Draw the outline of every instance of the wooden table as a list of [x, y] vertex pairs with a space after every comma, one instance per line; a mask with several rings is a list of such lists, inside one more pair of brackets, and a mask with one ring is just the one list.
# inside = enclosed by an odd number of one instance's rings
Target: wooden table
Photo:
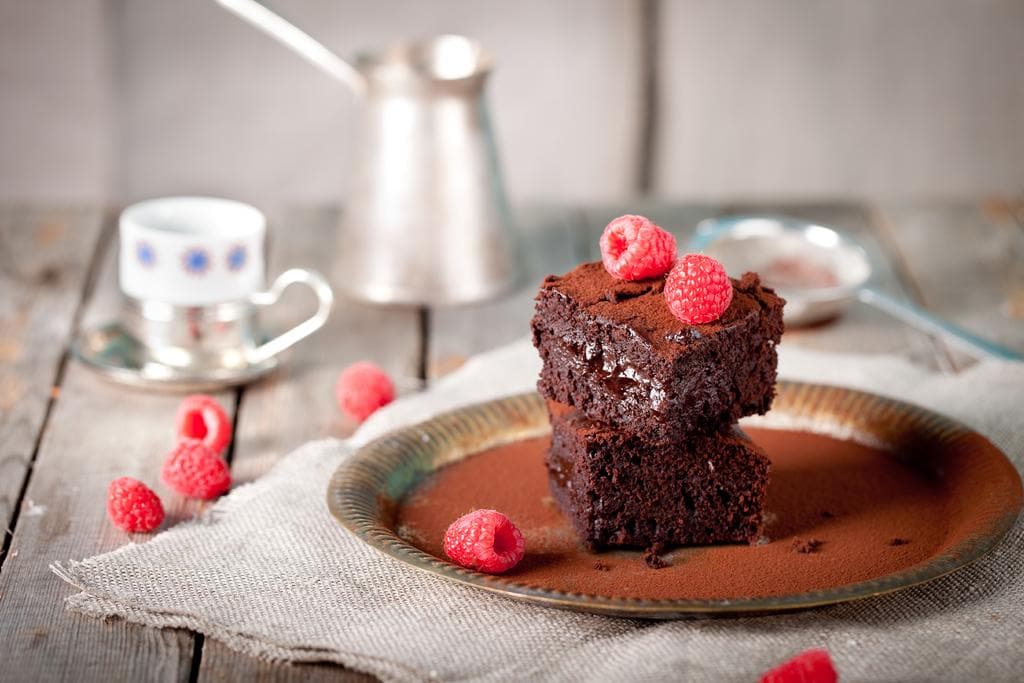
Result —
[[[68, 357], [68, 342], [79, 328], [111, 318], [117, 309], [116, 264], [116, 212], [91, 208], [0, 206], [0, 526], [6, 527], [0, 559], [0, 680], [162, 680], [363, 678], [358, 674], [327, 665], [278, 666], [251, 659], [193, 632], [150, 629], [119, 621], [107, 623], [66, 612], [62, 600], [73, 590], [48, 571], [50, 561], [83, 558], [116, 548], [130, 539], [107, 521], [104, 504], [106, 487], [113, 477], [130, 475], [156, 485], [163, 456], [172, 444], [172, 417], [180, 397], [125, 388], [105, 382]], [[407, 391], [458, 366], [465, 357], [526, 334], [535, 283], [547, 274], [597, 256], [597, 235], [609, 218], [627, 211], [647, 214], [685, 239], [700, 219], [732, 212], [778, 212], [822, 221], [858, 234], [882, 264], [878, 285], [1017, 349], [1024, 346], [1024, 205], [995, 199], [983, 202], [880, 206], [857, 203], [686, 205], [644, 202], [605, 208], [528, 207], [517, 212], [527, 246], [529, 286], [501, 301], [459, 309], [383, 308], [341, 301], [324, 329], [291, 353], [288, 363], [269, 379], [245, 388], [221, 392], [217, 397], [234, 413], [235, 437], [229, 456], [236, 484], [257, 478], [286, 453], [311, 438], [349, 433], [354, 426], [340, 417], [333, 399], [332, 385], [340, 369], [358, 359], [372, 359], [393, 374]], [[945, 345], [857, 304], [840, 321], [810, 329], [787, 331], [784, 343], [826, 349], [900, 353], [949, 373], [970, 363]], [[293, 209], [271, 243], [270, 273], [295, 264], [318, 269], [335, 279], [333, 256], [345, 247], [336, 239], [337, 208]], [[160, 488], [171, 524], [199, 513], [200, 507]], [[297, 293], [290, 293], [296, 309], [312, 306]]]

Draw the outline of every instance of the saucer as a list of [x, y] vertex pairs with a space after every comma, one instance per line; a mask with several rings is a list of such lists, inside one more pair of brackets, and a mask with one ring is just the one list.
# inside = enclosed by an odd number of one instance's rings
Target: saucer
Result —
[[149, 349], [123, 328], [120, 323], [114, 322], [80, 332], [72, 344], [72, 354], [88, 367], [106, 378], [127, 385], [176, 391], [207, 391], [225, 387], [246, 384], [263, 377], [278, 366], [278, 359], [272, 358], [260, 363], [231, 366], [211, 366], [173, 367], [156, 360]]
[[[339, 466], [327, 488], [327, 505], [340, 524], [375, 549], [423, 572], [522, 601], [600, 614], [655, 619], [782, 612], [850, 601], [905, 589], [959, 570], [989, 552], [1011, 528], [1022, 508], [1022, 482], [1011, 461], [985, 438], [959, 423], [919, 407], [850, 389], [783, 381], [768, 415], [744, 422], [744, 428], [772, 460], [773, 470], [767, 491], [765, 537], [756, 545], [735, 544], [677, 548], [662, 556], [664, 566], [653, 571], [638, 551], [588, 552], [551, 498], [544, 461], [550, 437], [546, 404], [536, 392], [469, 406], [395, 431], [362, 447]], [[442, 541], [449, 523], [469, 509], [499, 509], [515, 521], [526, 541], [526, 557], [507, 574], [493, 576], [458, 567], [445, 559]]]

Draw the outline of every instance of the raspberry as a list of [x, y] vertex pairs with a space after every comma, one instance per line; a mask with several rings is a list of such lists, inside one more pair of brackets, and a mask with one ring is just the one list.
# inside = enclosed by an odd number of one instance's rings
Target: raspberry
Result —
[[625, 215], [611, 221], [606, 227], [600, 239], [600, 248], [604, 267], [614, 277], [626, 280], [640, 280], [661, 276], [670, 269], [677, 253], [675, 238], [670, 234], [645, 217], [634, 215]]
[[179, 406], [175, 420], [178, 438], [199, 439], [216, 454], [222, 453], [227, 446], [231, 438], [232, 426], [224, 410], [213, 397], [206, 395], [192, 395], [185, 398]]
[[828, 651], [824, 649], [811, 649], [801, 653], [763, 674], [760, 679], [761, 683], [837, 683], [838, 675], [830, 658]]
[[390, 378], [382, 369], [367, 360], [350, 365], [340, 373], [335, 388], [336, 398], [341, 411], [360, 422], [366, 419], [379, 408], [391, 403], [395, 397], [395, 388]]
[[142, 482], [130, 477], [122, 477], [112, 481], [108, 487], [107, 504], [108, 515], [114, 525], [128, 532], [149, 532], [159, 527], [165, 517], [164, 509], [158, 496]]
[[524, 556], [525, 543], [522, 534], [507, 516], [494, 510], [478, 509], [463, 516], [450, 525], [445, 534], [443, 546], [446, 554], [452, 561], [464, 567], [492, 574], [500, 574], [513, 568]]
[[182, 439], [169, 454], [163, 465], [162, 478], [165, 484], [179, 493], [192, 498], [211, 500], [226, 492], [232, 483], [228, 463], [202, 442], [194, 439]]
[[711, 322], [719, 318], [729, 306], [733, 296], [732, 284], [722, 264], [710, 257], [700, 254], [685, 254], [674, 266], [666, 279], [664, 293], [669, 309], [675, 317], [688, 324], [698, 324]]

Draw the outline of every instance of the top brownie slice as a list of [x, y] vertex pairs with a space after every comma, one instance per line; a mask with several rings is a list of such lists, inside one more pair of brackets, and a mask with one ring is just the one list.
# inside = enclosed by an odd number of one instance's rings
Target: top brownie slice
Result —
[[547, 276], [536, 298], [536, 313], [531, 323], [534, 341], [544, 363], [537, 388], [544, 397], [573, 406], [584, 415], [653, 442], [679, 440], [692, 433], [717, 431], [743, 416], [767, 412], [774, 396], [778, 344], [783, 330], [782, 309], [785, 302], [770, 289], [761, 286], [758, 276], [750, 272], [733, 281], [734, 295], [731, 304], [718, 320], [705, 324], [685, 324], [672, 315], [663, 296], [664, 278], [629, 282], [612, 277], [599, 262], [584, 263], [563, 276]]

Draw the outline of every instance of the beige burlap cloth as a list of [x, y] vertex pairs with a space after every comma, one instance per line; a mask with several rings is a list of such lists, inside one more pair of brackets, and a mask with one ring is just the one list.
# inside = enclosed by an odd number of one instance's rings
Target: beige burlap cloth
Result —
[[[694, 620], [652, 623], [585, 615], [519, 603], [424, 575], [376, 552], [338, 527], [325, 508], [325, 486], [333, 470], [357, 445], [393, 427], [463, 404], [532, 388], [539, 362], [525, 341], [476, 358], [426, 392], [401, 400], [374, 416], [352, 440], [311, 442], [286, 457], [261, 480], [232, 491], [203, 519], [168, 530], [149, 541], [88, 559], [53, 565], [58, 574], [81, 591], [67, 598], [70, 609], [99, 617], [117, 616], [149, 626], [193, 629], [244, 653], [275, 660], [338, 662], [389, 680], [579, 680], [754, 681], [759, 672], [805, 648], [819, 645], [830, 649], [843, 680], [1021, 680], [1024, 675], [1024, 525], [1020, 521], [995, 552], [972, 566], [932, 583], [884, 597], [782, 616]], [[1000, 445], [1020, 468], [1024, 458], [1024, 367], [985, 362], [955, 377], [932, 374], [895, 358], [813, 353], [783, 346], [780, 370], [784, 377], [857, 387], [922, 404], [966, 422]]]

